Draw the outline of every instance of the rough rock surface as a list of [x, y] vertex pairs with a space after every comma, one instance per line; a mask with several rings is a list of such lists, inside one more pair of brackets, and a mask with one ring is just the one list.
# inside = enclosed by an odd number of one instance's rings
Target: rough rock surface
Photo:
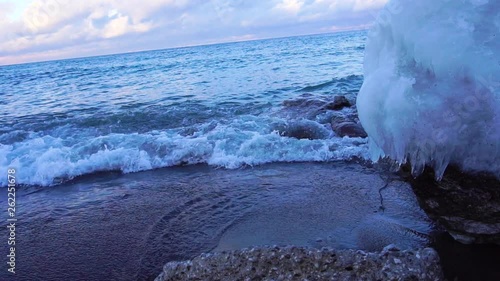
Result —
[[235, 251], [201, 255], [191, 261], [179, 262], [171, 262], [165, 265], [163, 272], [154, 280], [158, 281], [177, 280], [312, 280], [443, 280], [438, 254], [433, 249], [429, 248], [413, 251], [401, 251], [393, 246], [389, 246], [379, 253], [370, 253], [352, 250], [313, 249], [294, 247], [281, 248], [277, 247], [247, 249]]
[[312, 121], [306, 120], [299, 121], [289, 124], [277, 129], [279, 131], [280, 135], [300, 139], [308, 139], [312, 140], [317, 139], [325, 139], [329, 137], [329, 132], [322, 125]]
[[456, 240], [464, 244], [479, 243], [491, 243], [500, 244], [500, 181], [492, 175], [482, 174], [473, 175], [464, 173], [453, 167], [448, 168], [441, 182], [435, 181], [433, 173], [428, 168], [420, 177], [414, 178], [409, 175], [408, 167], [404, 167], [403, 171], [408, 178], [412, 186], [421, 206], [431, 219], [435, 221], [445, 229]]
[[348, 122], [335, 123], [335, 121], [332, 121], [332, 128], [335, 133], [339, 136], [342, 137], [346, 136], [351, 137], [360, 137], [365, 138], [367, 137], [367, 133], [365, 131], [362, 126], [356, 123], [347, 121]]
[[334, 101], [329, 103], [325, 106], [325, 109], [332, 110], [340, 110], [344, 108], [345, 107], [350, 107], [352, 106], [348, 99], [344, 96], [335, 96], [334, 99]]

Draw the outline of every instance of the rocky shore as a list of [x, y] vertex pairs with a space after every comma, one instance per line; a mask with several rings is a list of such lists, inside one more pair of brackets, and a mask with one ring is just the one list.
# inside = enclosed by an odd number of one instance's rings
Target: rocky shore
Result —
[[428, 169], [420, 176], [414, 179], [409, 173], [409, 167], [405, 167], [401, 170], [412, 186], [421, 207], [429, 217], [445, 230], [457, 241], [466, 244], [495, 244], [500, 245], [500, 181], [491, 174], [476, 174], [464, 173], [454, 166], [448, 167], [442, 180], [438, 182], [434, 180], [434, 175], [432, 169]]
[[[498, 274], [490, 265], [490, 258], [499, 255], [481, 250], [479, 246], [462, 246], [471, 248], [463, 248], [434, 241], [439, 252], [432, 248], [402, 251], [393, 246], [387, 246], [382, 252], [367, 252], [359, 250], [337, 250], [329, 248], [317, 249], [298, 247], [268, 247], [204, 254], [188, 261], [167, 262], [156, 281], [179, 280], [444, 280], [443, 268], [447, 278], [462, 280], [494, 280]], [[449, 167], [441, 181], [436, 181], [433, 171], [429, 168], [422, 174], [416, 178], [411, 175], [410, 163], [402, 166], [397, 177], [411, 185], [421, 207], [433, 222], [452, 236], [454, 240], [464, 244], [500, 244], [500, 182], [496, 177], [486, 174], [467, 174], [454, 167]], [[311, 99], [307, 94], [303, 98], [283, 102], [285, 107], [307, 108], [309, 112], [329, 112], [328, 117], [331, 128], [337, 137], [368, 137], [359, 121], [355, 104], [344, 96], [336, 96], [332, 102]], [[280, 130], [281, 135], [302, 139], [322, 139], [329, 136], [322, 126], [312, 122], [303, 121]], [[393, 166], [394, 161], [387, 159], [379, 166]], [[443, 266], [439, 255], [448, 256]], [[478, 263], [471, 263], [471, 258], [474, 254]], [[450, 253], [459, 257], [466, 254], [463, 258], [449, 257]]]
[[307, 280], [443, 280], [443, 274], [441, 269], [437, 252], [431, 248], [427, 248], [413, 251], [402, 251], [393, 246], [388, 246], [378, 253], [369, 253], [358, 250], [313, 249], [296, 247], [275, 247], [246, 249], [228, 252], [204, 254], [189, 261], [167, 263], [162, 272], [154, 281], [187, 280]]
[[[428, 166], [420, 176], [415, 178], [411, 174], [411, 164], [402, 165], [400, 174], [412, 187], [421, 207], [429, 217], [453, 237], [457, 241], [464, 244], [495, 244], [500, 245], [500, 181], [496, 176], [488, 173], [467, 173], [454, 166], [448, 167], [441, 181], [436, 181], [434, 171]], [[344, 115], [332, 116], [331, 121], [331, 127], [338, 136], [359, 137], [368, 137], [359, 121], [356, 107], [344, 96], [335, 96], [332, 102], [325, 109], [336, 111], [348, 108], [351, 112], [350, 119]], [[389, 162], [393, 161], [385, 159]]]
[[[390, 245], [380, 252], [369, 252], [357, 250], [337, 250], [329, 248], [316, 249], [297, 247], [285, 247], [255, 248], [224, 252], [204, 254], [189, 261], [171, 262], [165, 265], [161, 274], [157, 277], [155, 281], [178, 280], [446, 280], [500, 280], [500, 271], [496, 265], [500, 254], [498, 250], [499, 238], [500, 185], [498, 179], [488, 174], [471, 174], [465, 173], [454, 167], [449, 167], [441, 181], [436, 181], [431, 168], [415, 179], [411, 174], [409, 165], [404, 165], [396, 177], [410, 183], [421, 207], [437, 225], [441, 234], [431, 239], [431, 248], [402, 251]], [[382, 161], [381, 165], [389, 165], [390, 161]], [[441, 230], [449, 233], [451, 237], [444, 234]]]

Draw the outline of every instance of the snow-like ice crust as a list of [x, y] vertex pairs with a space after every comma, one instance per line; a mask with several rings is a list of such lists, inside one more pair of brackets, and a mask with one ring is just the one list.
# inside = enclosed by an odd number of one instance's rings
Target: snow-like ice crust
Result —
[[500, 122], [499, 118], [500, 98], [500, 0], [391, 0], [379, 16], [369, 35], [365, 53], [364, 70], [365, 80], [359, 94], [357, 103], [360, 119], [369, 136], [371, 154], [374, 161], [387, 156], [401, 163], [411, 162], [414, 176], [420, 174], [426, 164], [433, 167], [436, 173], [436, 178], [440, 180], [448, 164], [454, 164], [466, 171], [485, 171], [500, 176]]

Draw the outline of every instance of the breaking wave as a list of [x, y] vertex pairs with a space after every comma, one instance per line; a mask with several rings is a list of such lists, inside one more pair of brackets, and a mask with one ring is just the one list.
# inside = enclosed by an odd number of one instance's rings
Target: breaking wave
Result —
[[[0, 169], [5, 170], [9, 167], [17, 167], [17, 183], [22, 184], [48, 186], [60, 183], [82, 175], [105, 171], [119, 171], [127, 173], [179, 165], [204, 164], [231, 169], [274, 162], [294, 162], [348, 160], [354, 158], [367, 158], [366, 140], [358, 138], [343, 138], [333, 137], [333, 133], [328, 126], [310, 120], [288, 121], [278, 118], [266, 118], [251, 116], [242, 116], [228, 124], [209, 122], [199, 125], [181, 129], [157, 130], [141, 133], [115, 133], [99, 136], [93, 135], [93, 131], [80, 129], [77, 135], [74, 128], [66, 128], [67, 132], [58, 131], [59, 136], [31, 132], [23, 141], [0, 146]], [[0, 180], [0, 185], [7, 185], [7, 179], [3, 176]]]

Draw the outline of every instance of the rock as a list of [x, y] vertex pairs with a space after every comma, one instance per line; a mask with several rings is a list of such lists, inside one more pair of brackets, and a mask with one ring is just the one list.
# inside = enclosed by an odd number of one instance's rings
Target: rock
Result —
[[335, 124], [339, 124], [345, 122], [355, 122], [347, 116], [343, 115], [345, 114], [338, 113], [338, 115], [335, 115], [331, 116], [330, 122], [332, 126]]
[[361, 125], [353, 122], [348, 121], [337, 123], [334, 120], [332, 123], [332, 127], [333, 131], [339, 136], [342, 137], [346, 136], [351, 137], [357, 137], [366, 138], [367, 134]]
[[315, 99], [312, 97], [301, 97], [303, 98], [299, 98], [291, 100], [287, 100], [283, 101], [282, 105], [285, 107], [318, 107], [318, 108], [324, 105], [325, 103], [326, 102], [320, 99]]
[[274, 247], [270, 248], [254, 248], [235, 251], [200, 255], [191, 261], [167, 263], [164, 267], [163, 272], [154, 280], [158, 281], [177, 280], [443, 280], [443, 276], [439, 262], [439, 257], [435, 250], [428, 248], [415, 251], [401, 251], [393, 249], [380, 253], [368, 253], [361, 251], [350, 250], [314, 249], [295, 247]]
[[334, 99], [334, 101], [329, 103], [326, 106], [325, 104], [325, 109], [332, 110], [340, 110], [344, 108], [345, 107], [349, 107], [353, 106], [351, 104], [345, 96], [335, 96]]
[[300, 139], [307, 139], [311, 140], [320, 139], [324, 139], [328, 138], [329, 134], [328, 130], [322, 125], [313, 121], [307, 120], [303, 120], [296, 122], [291, 123], [275, 129], [281, 134], [279, 135], [283, 136]]
[[442, 232], [436, 232], [433, 238], [432, 247], [439, 253], [441, 266], [446, 280], [471, 280], [494, 281], [500, 280], [500, 267], [497, 265], [500, 260], [500, 245], [488, 244], [476, 244], [466, 245], [458, 242], [452, 238], [449, 234]]
[[320, 114], [326, 111], [325, 107], [329, 101], [330, 96], [325, 96], [313, 95], [309, 93], [306, 93], [292, 99], [283, 101], [283, 108], [281, 112], [288, 119], [294, 119], [303, 118], [312, 120], [317, 118], [316, 117]]
[[434, 181], [434, 175], [431, 169], [426, 169], [421, 176], [414, 178], [409, 175], [409, 167], [405, 167], [403, 170], [411, 184], [422, 208], [428, 215], [432, 219], [445, 229], [454, 239], [464, 244], [479, 243], [491, 243], [500, 244], [500, 181], [492, 175], [484, 174], [477, 174], [475, 175], [464, 173], [453, 167], [448, 168], [442, 180], [439, 182]]

